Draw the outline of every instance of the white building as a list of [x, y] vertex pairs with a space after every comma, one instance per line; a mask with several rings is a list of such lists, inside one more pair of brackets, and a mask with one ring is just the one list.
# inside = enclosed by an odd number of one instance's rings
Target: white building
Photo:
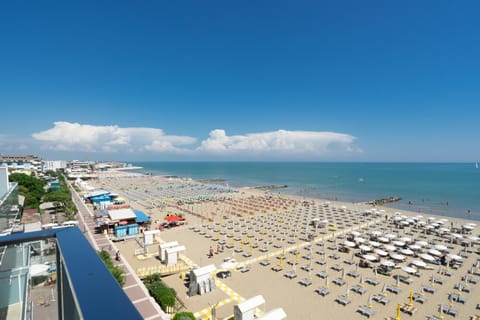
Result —
[[65, 169], [67, 166], [67, 162], [64, 160], [44, 160], [43, 163], [43, 170], [44, 172], [50, 170], [55, 171], [61, 169]]

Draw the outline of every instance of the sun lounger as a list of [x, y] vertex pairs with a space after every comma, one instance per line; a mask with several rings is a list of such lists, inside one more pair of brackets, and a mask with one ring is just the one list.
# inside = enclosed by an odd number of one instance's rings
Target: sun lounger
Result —
[[454, 316], [454, 317], [458, 314], [458, 310], [455, 308], [451, 307], [448, 305], [444, 304], [440, 304], [439, 308], [439, 312], [442, 313], [448, 314]]
[[362, 305], [357, 308], [357, 312], [358, 312], [363, 315], [368, 317], [369, 318], [375, 314], [375, 311], [367, 306], [363, 305]]
[[324, 279], [325, 278], [327, 277], [327, 273], [326, 273], [322, 271], [321, 271], [317, 273], [316, 272], [316, 276], [317, 276]]
[[354, 271], [350, 271], [346, 274], [349, 276], [355, 278], [359, 277], [360, 275], [358, 272]]
[[418, 293], [414, 293], [413, 296], [413, 300], [420, 303], [424, 304], [428, 299], [427, 297]]
[[467, 300], [465, 296], [454, 293], [449, 293], [449, 300], [454, 302], [458, 302], [464, 304]]
[[376, 286], [379, 284], [379, 281], [373, 278], [367, 278], [366, 277], [365, 282], [371, 285]]
[[351, 299], [348, 298], [344, 295], [340, 295], [336, 297], [335, 301], [345, 306], [350, 303], [351, 303]]
[[324, 287], [320, 287], [314, 290], [314, 292], [316, 292], [320, 295], [325, 296], [329, 294], [331, 292], [327, 289], [329, 288]]
[[419, 308], [412, 306], [414, 305], [410, 305], [407, 303], [408, 304], [403, 304], [400, 309], [401, 311], [410, 315], [413, 316], [413, 315], [418, 309]]
[[338, 272], [343, 270], [343, 268], [341, 266], [337, 265], [333, 265], [331, 268], [331, 269], [336, 271]]
[[398, 294], [402, 291], [401, 288], [395, 286], [389, 285], [387, 287], [386, 285], [386, 290], [396, 294]]
[[284, 268], [279, 265], [275, 265], [277, 266], [274, 266], [270, 269], [276, 272], [282, 271], [283, 269]]
[[376, 294], [372, 296], [372, 300], [384, 305], [386, 305], [390, 300], [386, 297], [380, 294]]
[[351, 288], [352, 291], [357, 293], [361, 295], [362, 295], [368, 291], [364, 288], [358, 285], [356, 285]]
[[431, 276], [430, 279], [431, 282], [438, 284], [443, 285], [443, 279], [433, 276]]
[[295, 272], [291, 271], [290, 271], [286, 273], [285, 272], [284, 276], [290, 279], [296, 278], [297, 276], [297, 274]]
[[312, 281], [308, 280], [310, 279], [305, 278], [301, 280], [300, 279], [299, 284], [300, 284], [306, 287], [311, 285], [312, 283]]
[[325, 265], [326, 262], [323, 260], [317, 260], [314, 262], [320, 265]]
[[422, 291], [425, 292], [426, 292], [434, 294], [436, 292], [436, 288], [435, 288], [431, 286], [426, 285], [422, 285], [421, 288]]
[[341, 278], [337, 278], [332, 281], [332, 282], [337, 285], [340, 286], [342, 286], [346, 284], [346, 282]]

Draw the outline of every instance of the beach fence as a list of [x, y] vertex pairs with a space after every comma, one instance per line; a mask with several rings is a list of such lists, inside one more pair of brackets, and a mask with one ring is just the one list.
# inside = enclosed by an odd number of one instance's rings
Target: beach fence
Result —
[[139, 278], [144, 278], [151, 275], [155, 274], [166, 275], [183, 272], [191, 270], [189, 266], [183, 263], [177, 263], [179, 264], [171, 265], [157, 265], [146, 267], [141, 267], [136, 269], [137, 276], [141, 277]]

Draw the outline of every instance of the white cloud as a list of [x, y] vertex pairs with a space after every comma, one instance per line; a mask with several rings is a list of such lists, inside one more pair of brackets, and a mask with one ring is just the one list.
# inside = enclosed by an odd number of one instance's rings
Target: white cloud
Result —
[[202, 141], [197, 151], [220, 155], [263, 155], [272, 158], [272, 156], [288, 156], [292, 158], [296, 158], [319, 159], [324, 157], [339, 156], [360, 151], [353, 146], [353, 144], [356, 138], [348, 134], [329, 132], [305, 131], [294, 131], [280, 130], [271, 132], [255, 133], [240, 135], [227, 136], [225, 131], [221, 129], [217, 129], [210, 132], [209, 136], [206, 140]]
[[195, 138], [187, 136], [176, 136], [166, 135], [161, 129], [136, 127], [128, 128], [122, 128], [118, 126], [99, 126], [59, 121], [50, 129], [32, 134], [32, 138], [46, 143], [46, 148], [57, 151], [77, 151], [100, 152], [140, 152], [144, 151], [163, 152], [181, 152], [185, 150], [179, 147], [197, 142]]

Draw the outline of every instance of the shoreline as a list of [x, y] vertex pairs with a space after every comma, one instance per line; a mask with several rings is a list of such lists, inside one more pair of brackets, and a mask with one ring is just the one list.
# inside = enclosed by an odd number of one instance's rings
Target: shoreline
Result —
[[[111, 189], [127, 199], [135, 209], [143, 210], [153, 218], [152, 229], [164, 220], [165, 214], [184, 214], [188, 221], [187, 225], [160, 231], [160, 239], [164, 242], [176, 241], [187, 248], [184, 257], [194, 265], [201, 266], [212, 264], [219, 268], [226, 259], [233, 257], [236, 261], [236, 266], [246, 265], [250, 271], [244, 273], [234, 268], [231, 278], [221, 280], [215, 277], [218, 287], [214, 292], [200, 296], [189, 297], [183, 280], [177, 275], [164, 276], [165, 283], [176, 290], [180, 299], [186, 304], [188, 310], [194, 312], [198, 319], [207, 319], [210, 303], [220, 303], [216, 317], [223, 319], [232, 314], [234, 304], [259, 294], [265, 297], [268, 309], [283, 308], [291, 319], [317, 319], [320, 309], [326, 318], [364, 319], [356, 310], [358, 306], [368, 304], [371, 295], [382, 294], [386, 287], [395, 286], [394, 278], [374, 274], [372, 269], [357, 268], [358, 258], [351, 253], [343, 253], [333, 248], [355, 231], [368, 236], [373, 230], [380, 229], [384, 232], [421, 239], [440, 244], [445, 241], [455, 254], [462, 252], [460, 246], [448, 243], [443, 238], [421, 232], [411, 227], [406, 230], [396, 229], [392, 223], [395, 218], [404, 215], [411, 218], [419, 216], [418, 212], [392, 209], [384, 206], [372, 206], [368, 204], [316, 199], [259, 190], [250, 187], [238, 188], [235, 192], [219, 193], [213, 198], [193, 196], [209, 191], [221, 192], [213, 186], [187, 178], [168, 178], [160, 176], [128, 175], [113, 175], [93, 182], [102, 188]], [[413, 303], [418, 310], [415, 319], [437, 314], [437, 303], [448, 303], [448, 294], [477, 258], [477, 253], [470, 253], [459, 271], [451, 269], [451, 277], [440, 276], [437, 272], [439, 267], [433, 264], [431, 269], [422, 269], [419, 277], [412, 276], [413, 283], [398, 285], [403, 291], [400, 295], [390, 294], [386, 296], [390, 302], [385, 305], [371, 303], [378, 319], [394, 315], [397, 304], [408, 302], [408, 292], [419, 293], [421, 286], [429, 285], [430, 277], [440, 277], [446, 282], [446, 286], [436, 286], [435, 298], [428, 294], [425, 304]], [[133, 253], [140, 248], [136, 241], [120, 241], [117, 246], [134, 270], [154, 270], [162, 265], [157, 259], [158, 243], [149, 248], [150, 256], [138, 260]], [[320, 230], [313, 241], [304, 239], [300, 231], [313, 232], [303, 221], [308, 221], [317, 215], [326, 216], [338, 229], [333, 233], [327, 229]], [[331, 269], [337, 265], [348, 272], [356, 271], [364, 278], [377, 278], [379, 286], [363, 285], [366, 295], [349, 292], [362, 280], [345, 276]], [[473, 302], [480, 292], [480, 286], [472, 286], [472, 291], [467, 296], [469, 300], [465, 305], [454, 304], [463, 319], [475, 314]], [[332, 284], [327, 288], [331, 293], [324, 298], [313, 291], [324, 285], [327, 280], [317, 277], [318, 271], [327, 273], [330, 283], [341, 277], [348, 284], [341, 286]], [[208, 258], [208, 247], [217, 247], [217, 241], [224, 241], [226, 249]], [[286, 254], [281, 273], [272, 271], [270, 267], [278, 263], [278, 255]], [[468, 219], [450, 218], [447, 224], [457, 227], [473, 221]], [[335, 302], [335, 297], [346, 294], [352, 302], [346, 307]], [[267, 253], [260, 251], [266, 238], [271, 240]], [[376, 216], [362, 214], [375, 208], [382, 215]], [[301, 286], [299, 280], [311, 279], [312, 286]], [[190, 198], [192, 203], [178, 204], [178, 199]], [[286, 278], [287, 271], [299, 276], [293, 280]], [[399, 264], [396, 274], [406, 275], [400, 268], [406, 262]], [[309, 265], [314, 269], [312, 274], [302, 269]], [[258, 263], [267, 259], [271, 265], [266, 267]], [[307, 259], [309, 246], [314, 259]], [[316, 263], [322, 259], [327, 263], [321, 266]], [[347, 260], [355, 261], [354, 265], [346, 264]], [[444, 216], [435, 216], [439, 222]], [[289, 253], [298, 250], [299, 255]], [[289, 299], [293, 295], [300, 299]], [[473, 234], [478, 235], [478, 227]], [[472, 250], [478, 250], [478, 244]]]

